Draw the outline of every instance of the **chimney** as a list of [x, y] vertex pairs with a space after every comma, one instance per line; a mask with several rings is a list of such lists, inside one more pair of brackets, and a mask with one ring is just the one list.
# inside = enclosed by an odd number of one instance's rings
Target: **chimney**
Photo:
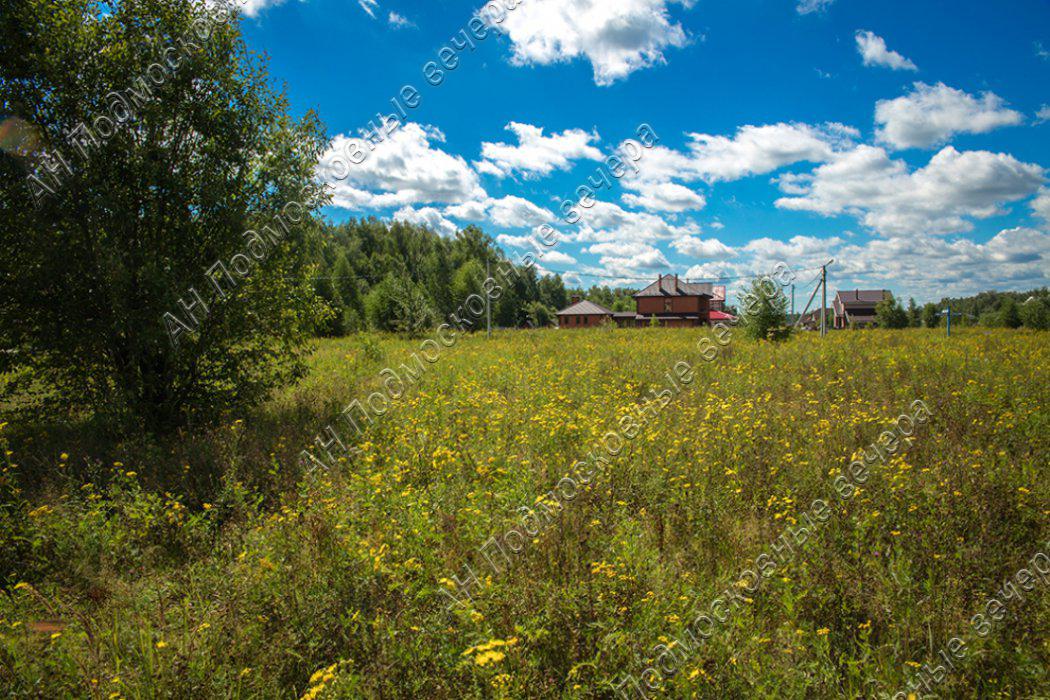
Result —
[[580, 295], [572, 295], [571, 299], [571, 303], [574, 304], [578, 303], [582, 300], [581, 299]]
[[674, 291], [677, 293], [679, 287], [678, 282], [678, 275], [679, 274], [675, 273], [674, 278]]

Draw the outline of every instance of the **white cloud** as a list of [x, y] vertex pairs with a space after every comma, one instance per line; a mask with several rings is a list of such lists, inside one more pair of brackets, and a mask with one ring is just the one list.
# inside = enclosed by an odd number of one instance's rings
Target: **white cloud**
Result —
[[674, 249], [683, 255], [695, 258], [714, 260], [722, 260], [735, 257], [737, 252], [717, 239], [704, 239], [694, 236], [687, 236], [674, 240], [671, 245]]
[[939, 300], [945, 296], [970, 295], [987, 289], [1020, 290], [1047, 285], [1050, 268], [1050, 234], [1028, 228], [1014, 228], [1001, 231], [989, 241], [982, 244], [966, 239], [952, 241], [928, 236], [895, 237], [873, 240], [864, 245], [846, 246], [840, 250], [835, 265], [829, 272], [839, 289], [866, 286], [877, 288], [894, 288], [924, 300]]
[[664, 52], [668, 47], [680, 47], [686, 44], [687, 36], [681, 25], [673, 21], [669, 14], [669, 5], [676, 2], [688, 8], [695, 0], [526, 0], [510, 11], [498, 26], [508, 35], [512, 44], [512, 63], [519, 65], [547, 65], [585, 57], [592, 64], [595, 83], [604, 86], [625, 78], [633, 72], [665, 61]]
[[799, 0], [796, 7], [797, 13], [804, 15], [816, 12], [822, 12], [829, 8], [836, 0]]
[[1044, 104], [1036, 114], [1035, 116], [1038, 123], [1042, 123], [1050, 120], [1050, 105]]
[[375, 10], [378, 9], [378, 5], [377, 0], [358, 0], [359, 5], [370, 17], [375, 18]]
[[617, 282], [628, 283], [633, 276], [635, 282], [648, 278], [652, 271], [669, 269], [671, 266], [662, 251], [653, 246], [639, 242], [605, 242], [590, 246], [586, 251], [600, 256], [599, 264], [604, 273], [624, 278]]
[[499, 199], [489, 199], [488, 218], [499, 226], [516, 227], [534, 226], [552, 221], [554, 217], [551, 212], [517, 196], [506, 196]]
[[482, 160], [474, 164], [479, 171], [499, 177], [506, 177], [518, 171], [527, 178], [548, 175], [555, 170], [568, 170], [574, 160], [582, 159], [601, 160], [602, 153], [590, 144], [599, 140], [598, 133], [589, 133], [580, 129], [571, 129], [544, 137], [542, 127], [512, 122], [505, 127], [517, 136], [518, 145], [482, 142]]
[[214, 6], [222, 4], [231, 6], [235, 9], [239, 9], [245, 16], [253, 18], [258, 17], [261, 12], [270, 7], [275, 7], [282, 4], [286, 0], [207, 0], [208, 4]]
[[416, 209], [406, 206], [394, 213], [393, 217], [394, 221], [402, 221], [426, 226], [443, 236], [450, 237], [455, 235], [459, 228], [456, 224], [444, 217], [440, 211], [431, 207]]
[[1037, 198], [1032, 201], [1031, 206], [1034, 213], [1046, 222], [1047, 226], [1050, 226], [1050, 189], [1044, 188], [1039, 191]]
[[884, 39], [869, 31], [858, 30], [855, 35], [858, 51], [862, 55], [864, 66], [880, 66], [890, 68], [894, 70], [902, 70], [917, 71], [918, 67], [911, 61], [896, 51], [889, 50]]
[[388, 16], [388, 24], [396, 29], [406, 28], [415, 26], [415, 24], [405, 17], [396, 12], [391, 11]]
[[[829, 160], [838, 152], [850, 146], [859, 133], [853, 128], [834, 123], [817, 126], [802, 124], [777, 123], [772, 125], [759, 126], [747, 125], [739, 128], [733, 137], [695, 133], [689, 134], [690, 141], [685, 152], [658, 146], [650, 149], [638, 163], [640, 174], [637, 179], [660, 182], [675, 179], [686, 181], [702, 180], [709, 183], [736, 180], [748, 176], [768, 173], [785, 166], [804, 161], [821, 162]], [[635, 179], [629, 175], [627, 186]]]
[[470, 201], [446, 208], [445, 214], [457, 218], [475, 221], [490, 220], [498, 226], [515, 228], [538, 225], [554, 221], [554, 216], [550, 211], [518, 196], [506, 196], [501, 198], [486, 198], [482, 200]]
[[1046, 61], [1050, 61], [1050, 52], [1045, 48], [1041, 42], [1035, 42], [1034, 46], [1037, 56]]
[[355, 152], [356, 147], [364, 147], [365, 140], [339, 135], [334, 139], [316, 167], [319, 178], [333, 187], [333, 206], [356, 210], [429, 203], [454, 203], [486, 199], [486, 193], [480, 186], [477, 175], [463, 158], [432, 147], [431, 142], [444, 142], [444, 136], [437, 128], [410, 122], [394, 132], [368, 152], [366, 160], [355, 165], [345, 154]]
[[540, 252], [539, 257], [544, 264], [563, 265], [572, 265], [577, 263], [577, 259], [562, 251], [552, 249], [548, 249]]
[[613, 203], [596, 201], [592, 208], [580, 209], [582, 217], [579, 231], [574, 235], [575, 240], [582, 242], [603, 242], [622, 241], [645, 242], [663, 239], [671, 239], [699, 233], [699, 228], [695, 223], [689, 222], [680, 226], [669, 223], [661, 217], [650, 213], [628, 211]]
[[984, 134], [1000, 127], [1019, 124], [1025, 119], [1021, 113], [1006, 108], [1003, 99], [988, 91], [979, 98], [941, 83], [931, 86], [918, 81], [910, 94], [891, 100], [880, 100], [876, 105], [875, 119], [878, 139], [899, 149], [929, 147], [944, 142], [956, 133]]
[[970, 218], [985, 219], [1002, 213], [1002, 204], [1031, 196], [1044, 181], [1044, 170], [1039, 165], [1020, 162], [1010, 155], [979, 151], [960, 152], [948, 146], [934, 156], [925, 167], [910, 173], [904, 161], [891, 159], [883, 148], [863, 145], [819, 167], [810, 175], [779, 179], [781, 189], [794, 196], [777, 199], [776, 206], [785, 209], [814, 212], [826, 216], [849, 214], [858, 216], [865, 225], [884, 235], [939, 234], [971, 230]]
[[703, 209], [707, 202], [703, 195], [684, 186], [674, 183], [650, 183], [634, 181], [624, 185], [638, 190], [638, 194], [627, 192], [622, 196], [622, 200], [628, 205], [659, 212], [678, 212]]
[[843, 242], [841, 238], [837, 237], [822, 238], [807, 236], [797, 235], [786, 241], [765, 237], [752, 240], [743, 247], [743, 251], [753, 254], [761, 260], [770, 261], [790, 261], [793, 265], [803, 260], [810, 261], [815, 259], [826, 258], [832, 250]]

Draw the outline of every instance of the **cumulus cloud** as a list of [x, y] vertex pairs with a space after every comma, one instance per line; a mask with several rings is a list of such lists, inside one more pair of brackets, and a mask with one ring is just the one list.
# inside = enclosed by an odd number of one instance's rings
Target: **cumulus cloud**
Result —
[[567, 170], [576, 159], [601, 160], [602, 153], [590, 144], [599, 140], [598, 133], [589, 133], [580, 129], [571, 129], [545, 136], [543, 127], [511, 122], [505, 128], [516, 134], [518, 145], [484, 142], [482, 146], [482, 160], [474, 164], [478, 171], [500, 177], [505, 177], [517, 172], [528, 178], [548, 175], [555, 170]]
[[501, 198], [486, 198], [482, 200], [470, 201], [446, 208], [445, 214], [457, 218], [475, 221], [489, 220], [498, 226], [514, 228], [539, 225], [553, 221], [554, 217], [551, 212], [529, 201], [517, 196], [506, 196]]
[[658, 146], [649, 150], [639, 162], [640, 173], [637, 179], [657, 182], [673, 180], [714, 182], [737, 180], [747, 176], [768, 173], [785, 166], [800, 162], [826, 162], [838, 152], [851, 146], [858, 134], [857, 129], [834, 123], [817, 126], [794, 123], [778, 123], [764, 126], [747, 125], [739, 128], [733, 137], [695, 133], [689, 134], [690, 142], [684, 152]]
[[1042, 188], [1037, 197], [1032, 201], [1031, 206], [1035, 215], [1044, 220], [1050, 226], [1050, 189]]
[[618, 282], [626, 283], [648, 278], [653, 271], [670, 269], [670, 264], [663, 252], [651, 245], [636, 241], [613, 241], [594, 244], [587, 249], [588, 253], [599, 255], [599, 264], [605, 273], [624, 278]]
[[394, 221], [402, 221], [419, 225], [424, 225], [443, 236], [450, 237], [455, 235], [459, 228], [456, 224], [444, 217], [440, 211], [431, 207], [424, 207], [416, 209], [406, 205], [394, 213], [393, 217]]
[[541, 250], [538, 256], [544, 264], [563, 265], [572, 265], [577, 263], [577, 259], [565, 252], [554, 249]]
[[851, 286], [865, 285], [876, 288], [896, 288], [925, 300], [938, 300], [946, 296], [970, 295], [990, 288], [1019, 290], [1048, 285], [1047, 273], [1050, 269], [1050, 234], [1030, 228], [1005, 229], [984, 244], [965, 239], [951, 241], [923, 235], [872, 240], [866, 244], [845, 246], [839, 251], [832, 275]]
[[1025, 119], [1021, 113], [1006, 108], [1003, 99], [988, 91], [979, 98], [941, 83], [931, 86], [918, 81], [910, 94], [891, 100], [880, 100], [876, 105], [877, 140], [899, 149], [930, 147], [946, 141], [955, 133], [982, 134], [1000, 127], [1019, 124]]
[[858, 30], [855, 35], [858, 51], [862, 57], [865, 66], [880, 66], [898, 70], [918, 71], [918, 67], [911, 61], [896, 51], [889, 50], [884, 39], [869, 31]]
[[664, 212], [678, 212], [703, 209], [706, 204], [706, 199], [702, 194], [679, 184], [666, 182], [662, 183], [632, 182], [624, 184], [637, 190], [637, 193], [627, 192], [621, 197], [625, 204], [651, 211]]
[[1050, 120], [1050, 105], [1043, 104], [1035, 116], [1038, 123], [1042, 123]]
[[355, 164], [346, 156], [364, 141], [340, 135], [334, 139], [316, 167], [319, 178], [332, 186], [332, 205], [353, 210], [432, 203], [456, 203], [487, 198], [485, 191], [480, 187], [477, 174], [462, 157], [453, 155], [432, 146], [432, 142], [441, 143], [446, 139], [437, 128], [409, 122], [378, 144], [363, 162]]
[[660, 216], [645, 212], [632, 212], [612, 203], [597, 200], [592, 208], [580, 209], [582, 216], [579, 231], [574, 235], [575, 240], [582, 242], [612, 242], [617, 241], [646, 242], [664, 239], [671, 239], [699, 233], [700, 229], [695, 223], [689, 222], [682, 225], [673, 225]]
[[685, 45], [688, 39], [681, 25], [672, 20], [669, 13], [669, 5], [676, 3], [688, 8], [695, 0], [527, 0], [509, 12], [498, 26], [510, 39], [512, 50], [512, 63], [519, 65], [544, 65], [584, 58], [591, 63], [596, 84], [604, 86], [625, 78], [633, 72], [665, 61], [664, 50]]
[[734, 249], [715, 238], [705, 239], [695, 236], [686, 236], [675, 240], [671, 244], [674, 249], [683, 255], [694, 258], [713, 260], [722, 260], [734, 257], [738, 254]]
[[744, 246], [742, 250], [755, 256], [761, 260], [788, 261], [792, 262], [818, 260], [822, 262], [835, 247], [842, 243], [843, 239], [836, 237], [822, 238], [809, 236], [797, 235], [785, 241], [765, 237], [752, 240]]
[[1042, 166], [1021, 162], [1009, 155], [980, 151], [960, 152], [948, 146], [934, 156], [926, 166], [911, 173], [903, 161], [891, 159], [883, 148], [862, 145], [817, 168], [812, 174], [779, 179], [781, 189], [792, 196], [777, 199], [776, 206], [784, 209], [813, 212], [827, 216], [846, 214], [858, 216], [865, 225], [884, 235], [943, 234], [973, 229], [971, 218], [986, 219], [1003, 213], [1002, 204], [1031, 196], [1045, 180]]

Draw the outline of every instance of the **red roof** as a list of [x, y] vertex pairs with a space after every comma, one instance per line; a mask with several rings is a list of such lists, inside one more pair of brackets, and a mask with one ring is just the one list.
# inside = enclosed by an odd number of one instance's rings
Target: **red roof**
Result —
[[727, 313], [721, 311], [711, 310], [708, 315], [710, 320], [714, 321], [733, 320], [734, 318], [733, 316]]

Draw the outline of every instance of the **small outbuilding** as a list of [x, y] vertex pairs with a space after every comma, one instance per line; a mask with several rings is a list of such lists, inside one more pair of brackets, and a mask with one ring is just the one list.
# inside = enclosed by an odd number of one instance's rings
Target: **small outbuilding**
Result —
[[573, 303], [565, 309], [557, 312], [559, 327], [594, 327], [610, 321], [614, 318], [614, 312], [596, 303], [586, 300], [582, 300], [578, 297], [573, 297]]

